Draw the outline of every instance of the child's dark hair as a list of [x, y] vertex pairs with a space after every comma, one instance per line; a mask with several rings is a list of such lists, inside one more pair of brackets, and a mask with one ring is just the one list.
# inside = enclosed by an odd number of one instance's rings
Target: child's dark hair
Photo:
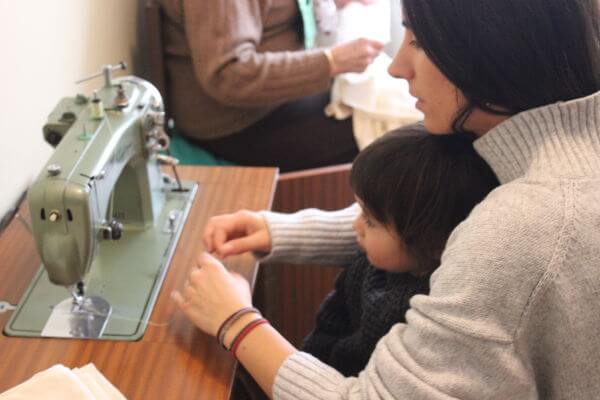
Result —
[[358, 155], [353, 164], [350, 177], [351, 186], [368, 213], [380, 223], [397, 232], [421, 271], [432, 271], [439, 265], [440, 257], [450, 233], [491, 190], [499, 184], [495, 174], [474, 149], [472, 136], [464, 134], [430, 135], [420, 123], [388, 133], [367, 147]]

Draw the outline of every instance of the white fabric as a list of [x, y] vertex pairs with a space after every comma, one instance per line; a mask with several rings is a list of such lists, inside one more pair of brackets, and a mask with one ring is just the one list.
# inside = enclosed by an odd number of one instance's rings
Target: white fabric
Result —
[[360, 74], [351, 73], [342, 74], [335, 78], [332, 89], [331, 102], [325, 109], [325, 113], [338, 119], [344, 119], [352, 115], [354, 135], [359, 149], [363, 149], [374, 140], [390, 130], [421, 120], [424, 116], [414, 107], [416, 99], [408, 93], [408, 85], [405, 80], [393, 78], [386, 71], [392, 59], [386, 54], [382, 52], [364, 72]]
[[39, 399], [50, 400], [126, 400], [119, 390], [115, 388], [93, 364], [88, 364], [84, 367], [71, 370], [60, 363], [36, 374], [28, 380], [5, 392], [0, 395], [0, 400], [35, 400]]
[[90, 363], [80, 368], [74, 368], [73, 371], [86, 385], [93, 393], [96, 397], [97, 400], [126, 400], [125, 396], [101, 373], [94, 364]]
[[[352, 115], [354, 135], [359, 149], [363, 149], [374, 140], [390, 130], [421, 120], [424, 116], [414, 107], [416, 100], [409, 94], [407, 81], [393, 78], [388, 74], [387, 69], [392, 60], [387, 54], [381, 53], [363, 73], [347, 73], [338, 75], [334, 80], [330, 103], [325, 109], [326, 115], [344, 120]], [[352, 1], [338, 12], [338, 24], [334, 43], [344, 43], [361, 37], [379, 41], [385, 44], [391, 40], [391, 18], [390, 1], [380, 0], [368, 5]]]

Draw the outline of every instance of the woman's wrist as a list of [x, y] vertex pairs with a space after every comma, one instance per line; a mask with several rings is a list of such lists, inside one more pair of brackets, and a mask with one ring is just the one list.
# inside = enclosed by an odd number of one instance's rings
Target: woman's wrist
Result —
[[330, 73], [330, 76], [334, 76], [337, 75], [337, 66], [331, 48], [327, 48], [323, 49], [323, 51], [328, 61]]
[[272, 397], [273, 395], [272, 390], [277, 373], [287, 358], [297, 351], [282, 335], [269, 324], [264, 323], [255, 327], [241, 342], [236, 350], [235, 357], [246, 369], [250, 373], [265, 392]]
[[259, 327], [260, 325], [264, 325], [269, 324], [267, 320], [261, 317], [259, 317], [246, 324], [235, 337], [231, 342], [229, 350], [234, 357], [237, 358], [237, 354], [236, 353], [238, 349], [243, 343], [244, 339], [255, 329]]
[[261, 315], [259, 310], [251, 306], [243, 307], [239, 309], [235, 312], [230, 315], [221, 325], [218, 330], [216, 336], [218, 343], [223, 347], [227, 349], [227, 347], [224, 342], [224, 338], [226, 334], [234, 324], [246, 314], [256, 314]]

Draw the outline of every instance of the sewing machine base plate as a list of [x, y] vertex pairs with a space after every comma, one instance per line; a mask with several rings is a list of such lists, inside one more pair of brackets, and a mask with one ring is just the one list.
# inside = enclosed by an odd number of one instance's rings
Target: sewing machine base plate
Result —
[[93, 339], [97, 339], [102, 337], [108, 321], [112, 312], [112, 309], [108, 302], [100, 297], [93, 296], [83, 298], [80, 303], [75, 303], [72, 297], [64, 300], [52, 308], [52, 312], [41, 333], [42, 337], [51, 337]]
[[[54, 285], [49, 281], [43, 265], [39, 270], [4, 329], [4, 333], [9, 336], [32, 337], [41, 337], [45, 336], [130, 341], [139, 340], [143, 335], [179, 239], [197, 190], [197, 184], [193, 182], [181, 182], [187, 191], [170, 191], [166, 194], [165, 205], [157, 222], [153, 227], [143, 229], [126, 227], [120, 240], [103, 242], [85, 280], [86, 295], [100, 297], [106, 300], [112, 309], [101, 334], [75, 337], [72, 335], [42, 334], [55, 306], [70, 296], [66, 288]], [[68, 333], [68, 327], [62, 327]]]

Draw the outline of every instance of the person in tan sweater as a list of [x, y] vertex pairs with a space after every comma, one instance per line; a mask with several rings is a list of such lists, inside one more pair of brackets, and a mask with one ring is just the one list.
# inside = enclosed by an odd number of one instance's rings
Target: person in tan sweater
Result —
[[302, 21], [297, 0], [160, 0], [166, 17], [163, 28], [167, 82], [167, 104], [180, 134], [221, 158], [243, 165], [279, 166], [282, 171], [294, 170], [350, 162], [357, 153], [350, 121], [338, 121], [323, 115], [323, 109], [328, 102], [331, 78], [339, 73], [363, 71], [382, 50], [383, 44], [372, 40], [361, 39], [328, 49], [305, 49], [302, 33]]

